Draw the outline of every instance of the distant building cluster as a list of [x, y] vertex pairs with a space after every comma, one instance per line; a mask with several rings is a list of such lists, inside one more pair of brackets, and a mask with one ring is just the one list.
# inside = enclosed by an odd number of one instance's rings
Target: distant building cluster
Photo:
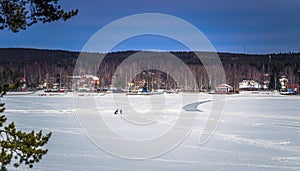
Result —
[[[263, 85], [254, 80], [249, 80], [245, 79], [240, 82], [239, 83], [238, 89], [234, 90], [234, 88], [233, 87], [229, 85], [224, 83], [216, 86], [214, 91], [213, 92], [213, 93], [222, 94], [235, 93], [239, 91], [253, 91], [268, 90], [268, 87], [269, 82], [267, 82], [268, 84], [265, 84], [265, 81]], [[290, 83], [286, 76], [282, 76], [278, 79], [279, 85], [279, 90], [280, 94], [288, 95], [289, 94], [300, 94], [300, 89], [299, 84]]]
[[239, 89], [242, 90], [256, 90], [267, 89], [267, 87], [265, 84], [264, 86], [260, 84], [254, 80], [243, 80], [243, 81], [239, 83]]
[[81, 76], [69, 76], [70, 82], [68, 83], [70, 83], [69, 87], [71, 87], [71, 91], [79, 91], [81, 92], [96, 91], [99, 84], [99, 77], [92, 75], [85, 75]]

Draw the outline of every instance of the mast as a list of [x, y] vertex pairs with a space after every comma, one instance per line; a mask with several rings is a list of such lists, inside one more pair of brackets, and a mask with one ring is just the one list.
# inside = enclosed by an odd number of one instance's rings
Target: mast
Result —
[[[268, 80], [269, 80], [269, 85], [271, 81], [271, 76], [270, 76], [271, 55], [269, 55], [269, 60], [268, 60]], [[274, 88], [276, 88], [276, 85], [275, 86]], [[270, 86], [268, 85], [268, 86]], [[276, 81], [275, 81], [276, 82]], [[275, 84], [276, 84], [276, 83]]]

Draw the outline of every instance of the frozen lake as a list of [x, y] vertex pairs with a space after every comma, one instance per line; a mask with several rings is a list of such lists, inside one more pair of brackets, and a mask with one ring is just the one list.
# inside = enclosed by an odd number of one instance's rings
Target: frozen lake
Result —
[[[160, 136], [169, 131], [178, 118], [178, 113], [185, 105], [201, 101], [196, 111], [182, 111], [183, 117], [189, 117], [191, 112], [196, 112], [197, 121], [190, 133], [183, 142], [167, 153], [149, 159], [137, 160], [120, 158], [116, 155], [112, 155], [101, 149], [86, 135], [79, 122], [75, 112], [79, 106], [74, 106], [73, 97], [69, 96], [46, 97], [36, 96], [7, 96], [2, 99], [6, 104], [6, 114], [9, 121], [15, 121], [17, 128], [24, 130], [42, 130], [46, 132], [53, 132], [52, 137], [47, 145], [49, 151], [42, 161], [33, 167], [37, 170], [158, 170], [300, 170], [300, 96], [286, 96], [259, 94], [226, 95], [224, 111], [219, 125], [213, 137], [204, 145], [199, 145], [199, 137], [209, 116], [213, 99], [212, 95], [201, 94], [198, 100], [193, 99], [194, 94], [184, 94], [191, 99], [178, 104], [181, 96], [176, 94], [152, 96], [156, 105], [151, 105], [151, 98], [143, 96], [131, 97], [129, 105], [121, 100], [128, 97], [123, 94], [117, 94], [94, 97], [76, 97], [83, 106], [90, 104], [90, 100], [95, 101], [101, 116], [109, 128], [121, 135], [135, 139], [147, 139]], [[137, 125], [130, 121], [137, 121], [137, 116], [131, 113], [135, 112], [147, 117], [147, 111], [160, 104], [163, 97], [165, 106], [164, 111], [159, 117], [154, 125], [150, 123], [143, 125]], [[117, 139], [113, 140], [107, 137], [112, 147], [116, 146], [122, 150], [122, 145]], [[112, 114], [117, 108], [123, 110], [123, 116]], [[91, 123], [91, 127], [99, 127], [96, 125]], [[113, 100], [118, 98], [118, 104]], [[26, 170], [27, 167], [20, 167]], [[138, 118], [143, 119], [148, 117]]]

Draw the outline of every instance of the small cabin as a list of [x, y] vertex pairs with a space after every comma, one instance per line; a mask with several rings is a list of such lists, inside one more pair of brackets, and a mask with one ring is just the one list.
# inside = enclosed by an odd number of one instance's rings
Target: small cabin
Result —
[[215, 93], [220, 94], [225, 94], [230, 92], [233, 91], [233, 87], [227, 84], [219, 84], [221, 85], [217, 85], [215, 88]]

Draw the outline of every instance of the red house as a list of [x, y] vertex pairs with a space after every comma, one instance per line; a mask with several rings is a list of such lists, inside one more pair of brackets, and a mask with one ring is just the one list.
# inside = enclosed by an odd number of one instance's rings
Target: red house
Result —
[[298, 91], [296, 92], [300, 93], [299, 90], [299, 84], [295, 84], [287, 83], [286, 86], [288, 92], [293, 92]]

